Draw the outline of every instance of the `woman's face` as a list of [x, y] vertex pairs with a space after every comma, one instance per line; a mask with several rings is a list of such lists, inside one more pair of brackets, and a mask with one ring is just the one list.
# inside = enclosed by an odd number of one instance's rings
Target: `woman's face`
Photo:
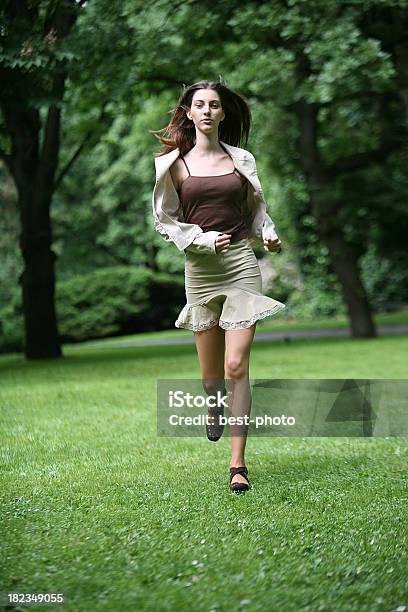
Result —
[[195, 92], [192, 99], [191, 106], [187, 113], [188, 118], [192, 119], [197, 129], [205, 133], [218, 132], [219, 123], [224, 119], [225, 115], [221, 106], [221, 101], [218, 92], [212, 89], [200, 89]]

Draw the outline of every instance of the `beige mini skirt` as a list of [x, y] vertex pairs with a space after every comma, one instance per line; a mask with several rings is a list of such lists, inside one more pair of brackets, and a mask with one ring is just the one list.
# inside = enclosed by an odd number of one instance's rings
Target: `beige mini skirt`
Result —
[[231, 244], [226, 253], [209, 254], [185, 252], [185, 288], [187, 302], [175, 322], [175, 327], [198, 331], [202, 331], [218, 325], [224, 330], [248, 328], [257, 321], [273, 315], [285, 308], [284, 304], [262, 294], [262, 280], [259, 265], [249, 240], [246, 238]]

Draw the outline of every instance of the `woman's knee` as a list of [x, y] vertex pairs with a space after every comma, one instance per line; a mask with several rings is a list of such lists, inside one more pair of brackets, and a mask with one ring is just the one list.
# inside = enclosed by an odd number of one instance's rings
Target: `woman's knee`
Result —
[[230, 356], [227, 356], [225, 364], [225, 373], [227, 379], [237, 379], [245, 377], [248, 375], [248, 359], [241, 355], [234, 355]]

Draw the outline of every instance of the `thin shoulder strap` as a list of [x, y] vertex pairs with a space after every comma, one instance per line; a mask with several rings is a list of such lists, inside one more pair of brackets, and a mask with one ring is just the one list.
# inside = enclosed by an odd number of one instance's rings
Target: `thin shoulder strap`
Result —
[[186, 162], [183, 156], [183, 155], [180, 154], [180, 156], [184, 163], [188, 172], [189, 176], [190, 176], [190, 172]]

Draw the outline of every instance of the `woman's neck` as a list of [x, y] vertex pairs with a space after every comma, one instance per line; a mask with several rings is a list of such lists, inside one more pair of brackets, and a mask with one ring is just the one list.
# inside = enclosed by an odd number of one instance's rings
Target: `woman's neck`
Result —
[[197, 131], [196, 134], [196, 141], [194, 147], [195, 152], [201, 155], [206, 155], [218, 152], [222, 149], [219, 143], [218, 134], [215, 133], [207, 135]]

